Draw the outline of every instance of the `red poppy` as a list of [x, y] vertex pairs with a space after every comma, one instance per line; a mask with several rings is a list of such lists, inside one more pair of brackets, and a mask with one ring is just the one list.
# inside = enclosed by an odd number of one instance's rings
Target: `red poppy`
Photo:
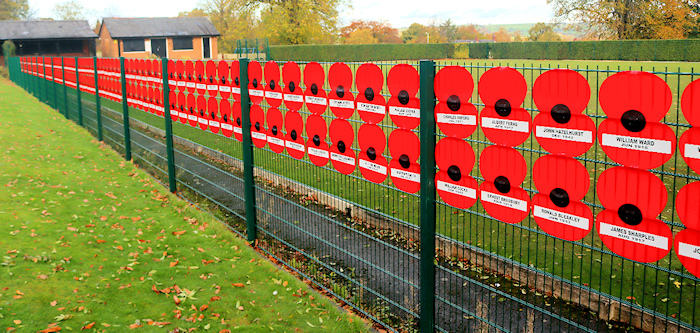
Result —
[[659, 123], [667, 113], [672, 102], [672, 95], [669, 87], [662, 79], [652, 73], [628, 71], [615, 74], [607, 78], [600, 87], [599, 100], [601, 107], [608, 117], [600, 124], [598, 132], [598, 139], [603, 150], [611, 159], [620, 164], [646, 169], [655, 168], [662, 165], [672, 157], [675, 150], [676, 138], [672, 130], [666, 125]]
[[381, 183], [387, 178], [387, 170], [388, 164], [386, 158], [382, 155], [386, 146], [386, 138], [384, 132], [379, 126], [372, 124], [363, 124], [358, 131], [358, 141], [360, 149], [358, 165], [363, 176], [367, 179], [375, 183]]
[[233, 127], [234, 137], [237, 141], [242, 142], [242, 121], [241, 106], [240, 102], [236, 101], [232, 103], [231, 110], [232, 113], [231, 118], [232, 125]]
[[186, 60], [184, 64], [184, 71], [183, 75], [185, 82], [187, 91], [191, 94], [195, 91], [196, 84], [195, 82], [194, 63], [190, 60]]
[[256, 105], [252, 105], [250, 109], [251, 135], [253, 143], [256, 147], [261, 148], [265, 147], [267, 140], [265, 125], [265, 115], [263, 110], [260, 106]]
[[231, 113], [231, 105], [227, 99], [222, 99], [219, 104], [220, 122], [220, 128], [223, 135], [227, 137], [231, 137], [234, 131], [235, 118]]
[[526, 191], [519, 187], [524, 180], [527, 172], [527, 166], [525, 160], [521, 154], [513, 148], [493, 145], [486, 148], [481, 152], [479, 167], [484, 180], [480, 187], [480, 198], [485, 210], [494, 218], [507, 223], [517, 223], [523, 220], [528, 215], [530, 204], [530, 199]]
[[662, 181], [650, 172], [634, 168], [622, 167], [614, 167], [603, 172], [598, 179], [597, 190], [600, 202], [606, 209], [599, 214], [596, 219], [596, 228], [602, 241], [610, 250], [623, 257], [640, 262], [652, 262], [660, 259], [670, 252], [672, 237], [671, 229], [664, 223], [655, 218], [663, 211], [667, 201], [667, 192]]
[[264, 98], [263, 75], [262, 67], [259, 62], [255, 61], [251, 61], [248, 65], [248, 78], [249, 82], [248, 84], [249, 96], [250, 100], [253, 104], [260, 105]]
[[175, 70], [177, 89], [178, 91], [182, 91], [186, 89], [187, 80], [185, 72], [185, 65], [183, 61], [182, 60], [178, 60], [175, 66], [176, 70]]
[[592, 146], [596, 136], [595, 125], [593, 121], [583, 113], [590, 99], [590, 87], [585, 78], [577, 72], [569, 69], [554, 69], [544, 73], [537, 78], [533, 87], [533, 99], [540, 112], [535, 118], [535, 137], [543, 148], [551, 153], [574, 157], [583, 154]]
[[342, 174], [350, 174], [355, 170], [356, 164], [356, 155], [352, 148], [352, 146], [354, 139], [354, 131], [351, 125], [347, 120], [341, 119], [334, 119], [330, 125], [329, 131], [332, 144], [330, 148], [330, 159], [335, 169]]
[[449, 66], [441, 69], [436, 75], [434, 80], [435, 88], [435, 94], [439, 102], [435, 109], [435, 117], [437, 125], [444, 134], [451, 137], [461, 138], [465, 138], [471, 135], [476, 128], [478, 116], [476, 107], [469, 101], [472, 95], [474, 85], [472, 76], [464, 67], [458, 66]]
[[265, 87], [265, 99], [270, 106], [275, 108], [279, 107], [282, 103], [282, 89], [280, 86], [280, 71], [279, 67], [276, 62], [272, 61], [268, 61], [265, 65], [264, 72], [264, 76], [266, 84]]
[[240, 101], [241, 88], [240, 83], [240, 70], [238, 61], [233, 61], [230, 66], [230, 77], [231, 93], [235, 101]]
[[151, 87], [147, 87], [146, 89], [148, 97], [147, 102], [148, 113], [156, 114], [157, 112], [157, 107], [155, 103], [155, 92], [156, 92], [155, 88]]
[[529, 137], [531, 129], [531, 116], [527, 111], [520, 107], [523, 102], [527, 92], [527, 84], [522, 74], [513, 68], [507, 67], [495, 67], [485, 72], [479, 82], [479, 94], [485, 106], [481, 112], [480, 117], [481, 128], [488, 139], [495, 143], [507, 146], [516, 146], [524, 142]]
[[686, 269], [692, 274], [697, 277], [700, 277], [700, 230], [694, 229], [685, 229], [676, 234], [673, 245], [679, 260]]
[[322, 66], [316, 62], [309, 62], [304, 69], [304, 82], [306, 89], [304, 93], [305, 97], [305, 102], [308, 110], [315, 115], [322, 115], [325, 111], [327, 107], [327, 97], [326, 92], [323, 88], [325, 80], [325, 72]]
[[187, 100], [186, 96], [183, 91], [178, 94], [177, 104], [179, 120], [181, 123], [186, 124], [188, 120]]
[[284, 123], [286, 131], [285, 141], [285, 145], [287, 149], [287, 153], [294, 158], [299, 159], [303, 159], [305, 152], [305, 145], [302, 137], [304, 121], [298, 112], [287, 112], [285, 115]]
[[301, 71], [298, 64], [294, 62], [288, 62], [284, 64], [282, 71], [283, 73], [284, 84], [283, 97], [286, 107], [292, 111], [297, 111], [302, 108], [304, 101], [303, 91], [300, 87], [301, 77]]
[[177, 121], [179, 116], [178, 96], [174, 90], [170, 90], [169, 93], [169, 110], [172, 121]]
[[700, 127], [700, 80], [695, 80], [686, 87], [682, 95], [681, 102], [681, 106], [683, 114], [688, 122], [693, 127], [683, 133], [679, 141], [679, 149], [683, 158], [690, 168], [700, 174], [700, 129], [697, 128]]
[[387, 86], [391, 95], [388, 104], [389, 115], [397, 127], [408, 129], [412, 129], [418, 126], [420, 122], [420, 104], [419, 99], [416, 95], [419, 87], [419, 76], [418, 72], [414, 66], [407, 64], [400, 64], [392, 67], [388, 74], [387, 81]]
[[328, 145], [326, 141], [327, 129], [325, 121], [320, 115], [310, 115], [306, 121], [306, 131], [308, 139], [306, 144], [308, 156], [312, 163], [318, 166], [325, 166], [328, 162], [330, 156], [329, 155]]
[[589, 207], [580, 202], [585, 196], [588, 191], [590, 183], [588, 172], [585, 167], [573, 158], [553, 155], [547, 155], [538, 159], [533, 166], [533, 180], [539, 192], [532, 198], [532, 210], [535, 220], [542, 230], [553, 236], [563, 239], [573, 241], [584, 238], [592, 229], [593, 216]]
[[352, 77], [352, 72], [348, 65], [341, 63], [335, 63], [330, 67], [328, 80], [331, 89], [328, 95], [329, 105], [332, 111], [338, 118], [347, 119], [353, 115], [355, 107], [354, 102], [354, 97], [351, 91], [353, 78]]
[[420, 167], [417, 162], [420, 154], [420, 144], [418, 136], [410, 130], [400, 129], [396, 129], [390, 134], [388, 143], [389, 149], [392, 159], [389, 164], [390, 170], [390, 175], [394, 186], [403, 191], [410, 193], [417, 193], [420, 189]]
[[478, 192], [477, 189], [478, 185], [475, 179], [469, 175], [475, 163], [475, 156], [471, 146], [466, 142], [460, 139], [447, 137], [440, 140], [437, 144], [435, 150], [435, 160], [439, 170], [436, 175], [435, 179], [437, 192], [441, 199], [449, 205], [457, 208], [466, 209], [474, 205], [477, 199]]
[[285, 147], [284, 136], [282, 132], [283, 118], [281, 112], [276, 108], [269, 108], [266, 117], [268, 129], [267, 132], [267, 142], [270, 149], [277, 153], [282, 153]]
[[217, 64], [212, 60], [208, 60], [206, 64], [206, 82], [207, 92], [210, 97], [215, 97], [218, 93], [219, 87], [217, 75]]
[[231, 93], [231, 81], [229, 78], [230, 72], [234, 72], [229, 67], [228, 63], [225, 61], [219, 61], [217, 68], [218, 87], [219, 93], [222, 99], [228, 99]]
[[201, 130], [207, 130], [208, 124], [209, 116], [207, 112], [207, 103], [206, 98], [202, 95], [197, 95], [197, 109], [195, 112], [197, 117], [198, 125]]
[[196, 92], [201, 95], [205, 93], [207, 89], [206, 84], [206, 80], [204, 64], [201, 60], [197, 60], [194, 65], [194, 74], [192, 80], [195, 84]]
[[356, 87], [358, 91], [356, 98], [356, 107], [361, 118], [366, 122], [370, 124], [375, 124], [381, 122], [384, 118], [386, 114], [386, 102], [382, 93], [382, 89], [384, 82], [384, 76], [380, 68], [376, 64], [366, 63], [357, 68], [356, 79]]
[[187, 117], [188, 121], [191, 126], [196, 127], [198, 123], [198, 114], [197, 103], [196, 98], [194, 94], [188, 94], [186, 97], [187, 104], [186, 105], [186, 109]]
[[207, 106], [207, 112], [208, 126], [209, 130], [213, 133], [219, 133], [221, 125], [220, 121], [221, 119], [219, 115], [218, 116], [219, 110], [219, 106], [216, 97], [208, 97]]

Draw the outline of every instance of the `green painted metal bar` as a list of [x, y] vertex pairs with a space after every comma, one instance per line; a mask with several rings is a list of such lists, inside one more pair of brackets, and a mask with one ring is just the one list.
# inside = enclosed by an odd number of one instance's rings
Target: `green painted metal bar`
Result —
[[66, 75], [65, 66], [65, 58], [61, 58], [61, 63], [63, 75], [62, 81], [63, 85], [64, 111], [64, 115], [67, 120], [69, 118], [68, 111], [67, 91], [66, 78], [65, 80]]
[[97, 61], [97, 57], [93, 57], [94, 76], [95, 82], [94, 81], [95, 93], [96, 115], [98, 141], [103, 141], [103, 131], [101, 117], [101, 98], [99, 94], [99, 78]]
[[435, 149], [435, 120], [434, 116], [435, 100], [434, 89], [435, 63], [430, 60], [421, 60], [420, 65], [420, 108], [421, 112], [420, 127], [421, 156], [420, 167], [420, 237], [421, 241], [420, 264], [420, 332], [433, 332], [435, 316], [435, 267], [434, 260], [435, 256], [436, 212], [435, 163], [434, 153]]
[[57, 94], [56, 90], [55, 75], [55, 67], [54, 69], [53, 57], [51, 60], [51, 68], [52, 84], [53, 106], [52, 104], [53, 108], [58, 109]]
[[131, 160], [131, 147], [130, 140], [129, 117], [129, 109], [128, 105], [126, 84], [125, 69], [125, 61], [124, 57], [120, 57], [121, 84], [122, 92], [122, 102], [123, 120], [124, 134], [125, 160]]
[[46, 77], [46, 70], [45, 57], [41, 57], [42, 59], [43, 79], [43, 83], [40, 95], [41, 96], [40, 100], [46, 104], [48, 104], [48, 86], [47, 88], [48, 83]]
[[167, 157], [169, 186], [171, 193], [177, 193], [177, 185], [175, 172], [174, 155], [172, 120], [170, 113], [169, 88], [168, 65], [168, 58], [162, 58], [162, 70], [161, 74], [162, 78], [163, 104], [164, 111], [163, 113], [165, 120], [165, 134]]
[[76, 84], [77, 105], [78, 111], [78, 123], [81, 127], [83, 125], [82, 116], [82, 103], [80, 87], [80, 81], [78, 67], [78, 59], [79, 58], [75, 57], [75, 62]]
[[248, 58], [239, 59], [241, 96], [242, 140], [244, 171], [244, 186], [245, 206], [247, 229], [247, 238], [250, 243], [254, 242], [256, 238], [256, 227], [255, 192], [254, 176], [253, 169], [254, 165], [253, 156], [253, 147], [251, 135], [250, 108], [250, 102], [248, 84]]

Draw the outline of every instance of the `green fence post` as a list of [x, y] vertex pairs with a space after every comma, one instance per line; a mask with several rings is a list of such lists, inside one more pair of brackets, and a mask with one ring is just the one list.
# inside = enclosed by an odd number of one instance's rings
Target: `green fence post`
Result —
[[270, 55], [269, 40], [270, 39], [266, 37], [266, 56], [267, 60], [272, 60], [272, 57]]
[[77, 99], [78, 119], [78, 123], [81, 127], [83, 125], [82, 116], [82, 103], [80, 87], [79, 72], [78, 58], [76, 56], [75, 58], [75, 62], [76, 84], [76, 93]]
[[63, 72], [62, 79], [63, 86], [64, 104], [64, 115], [66, 119], [70, 119], [68, 114], [69, 110], [68, 108], [67, 93], [66, 78], [65, 80], [66, 75], [65, 66], [65, 58], [61, 57], [62, 74]]
[[44, 80], [43, 89], [41, 89], [41, 94], [40, 94], [42, 102], [46, 104], [48, 104], [48, 88], [47, 86], [48, 84], [46, 76], [46, 70], [45, 57], [42, 57], [43, 78]]
[[255, 199], [255, 188], [253, 168], [254, 167], [253, 154], [253, 148], [251, 134], [250, 109], [250, 104], [248, 84], [248, 58], [239, 58], [241, 97], [242, 141], [244, 169], [244, 181], [245, 213], [247, 225], [247, 240], [252, 243], [256, 240], [256, 222]]
[[52, 75], [53, 99], [53, 107], [58, 110], [59, 110], [58, 104], [57, 101], [56, 82], [55, 79], [55, 70], [53, 61], [53, 57], [51, 60], [52, 71], [51, 69], [51, 73]]
[[124, 135], [125, 157], [126, 160], [131, 160], [130, 130], [129, 127], [129, 109], [128, 104], [126, 83], [125, 70], [125, 58], [120, 56], [121, 85], [122, 91], [122, 101], [123, 119]]
[[431, 60], [421, 60], [420, 65], [420, 135], [421, 149], [420, 176], [420, 238], [421, 242], [420, 263], [420, 332], [434, 332], [435, 292], [435, 267], [434, 263], [435, 253], [435, 216], [436, 210], [435, 165], [435, 123], [434, 114], [435, 102], [434, 87], [435, 63]]
[[98, 141], [103, 141], [103, 132], [101, 118], [101, 99], [99, 93], [99, 77], [97, 61], [97, 57], [93, 57], [94, 76], [95, 80], [94, 84], [95, 88], [95, 93], [96, 115]]
[[172, 125], [172, 121], [170, 113], [169, 88], [168, 65], [168, 58], [162, 58], [162, 73], [163, 99], [163, 113], [165, 120], [165, 134], [167, 157], [169, 185], [171, 193], [176, 193], [177, 189], [175, 170]]

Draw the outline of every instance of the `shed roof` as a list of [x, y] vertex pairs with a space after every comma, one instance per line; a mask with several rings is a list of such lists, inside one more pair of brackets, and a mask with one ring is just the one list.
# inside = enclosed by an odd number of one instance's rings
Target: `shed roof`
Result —
[[101, 28], [106, 27], [109, 33], [112, 38], [133, 38], [156, 37], [176, 37], [199, 36], [219, 36], [220, 34], [208, 17], [177, 17], [175, 18], [104, 18]]
[[19, 40], [42, 39], [89, 39], [98, 37], [90, 27], [86, 20], [50, 21], [17, 21], [7, 20], [5, 21], [0, 21], [0, 40]]

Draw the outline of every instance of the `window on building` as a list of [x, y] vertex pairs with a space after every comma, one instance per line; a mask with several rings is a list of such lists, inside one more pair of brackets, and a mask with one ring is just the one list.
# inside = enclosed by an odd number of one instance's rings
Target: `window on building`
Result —
[[60, 53], [83, 53], [83, 41], [79, 40], [67, 40], [63, 41], [60, 41], [59, 45], [59, 49]]
[[173, 50], [192, 50], [193, 48], [193, 39], [191, 38], [173, 38]]
[[145, 51], [145, 40], [143, 39], [125, 39], [124, 41], [123, 39], [124, 52], [141, 52]]

